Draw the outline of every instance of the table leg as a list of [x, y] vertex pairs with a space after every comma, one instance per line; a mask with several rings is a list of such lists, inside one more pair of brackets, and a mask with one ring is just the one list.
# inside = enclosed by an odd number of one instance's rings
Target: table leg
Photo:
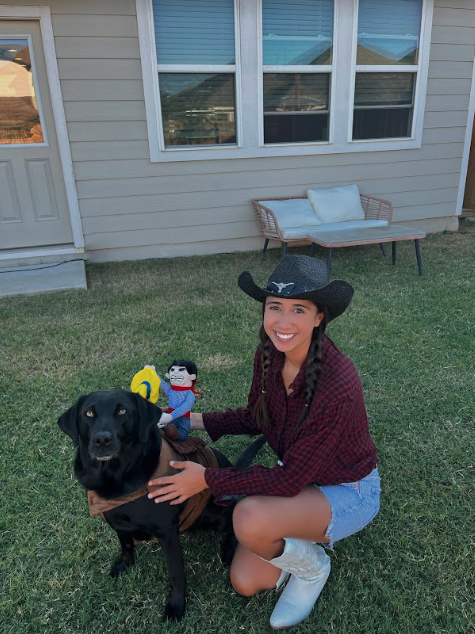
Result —
[[269, 241], [269, 240], [270, 239], [266, 238], [262, 253], [266, 253], [267, 248]]
[[383, 256], [386, 257], [386, 253], [384, 245], [384, 243], [380, 243], [380, 246]]
[[392, 264], [395, 265], [396, 261], [396, 253], [397, 243], [398, 242], [394, 241], [392, 243]]
[[333, 249], [331, 248], [328, 249], [327, 258], [327, 267], [328, 275], [330, 275], [332, 263], [332, 257]]
[[422, 270], [422, 266], [421, 255], [420, 250], [419, 239], [414, 239], [415, 246], [417, 263], [420, 276], [422, 276], [423, 275]]
[[285, 256], [287, 253], [287, 244], [285, 241], [283, 244], [283, 255]]
[[309, 252], [309, 256], [312, 257], [314, 256], [315, 248], [315, 243], [312, 242], [310, 246]]

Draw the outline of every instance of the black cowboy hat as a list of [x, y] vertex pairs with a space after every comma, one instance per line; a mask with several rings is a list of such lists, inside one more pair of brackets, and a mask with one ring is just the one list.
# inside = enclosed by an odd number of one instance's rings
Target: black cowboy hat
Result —
[[245, 271], [239, 276], [238, 285], [244, 292], [257, 301], [264, 302], [268, 296], [290, 299], [305, 299], [326, 307], [328, 311], [329, 321], [339, 316], [347, 309], [353, 296], [354, 290], [350, 284], [342, 280], [335, 280], [329, 283], [329, 277], [326, 265], [321, 261], [312, 257], [303, 255], [285, 255], [274, 270], [264, 288], [257, 285], [249, 271]]

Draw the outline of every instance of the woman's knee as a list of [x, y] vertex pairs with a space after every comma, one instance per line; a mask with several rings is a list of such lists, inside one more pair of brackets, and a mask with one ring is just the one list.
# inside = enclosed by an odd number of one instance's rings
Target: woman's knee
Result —
[[256, 497], [251, 496], [240, 501], [236, 506], [233, 513], [233, 525], [236, 536], [239, 542], [245, 544], [249, 541], [261, 535], [266, 534], [267, 530], [267, 520], [262, 502]]

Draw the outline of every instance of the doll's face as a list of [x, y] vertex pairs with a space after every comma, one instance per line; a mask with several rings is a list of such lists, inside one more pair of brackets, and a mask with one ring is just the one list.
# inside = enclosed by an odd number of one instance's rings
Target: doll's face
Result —
[[190, 387], [193, 385], [193, 381], [196, 379], [196, 374], [189, 374], [185, 366], [173, 365], [166, 374], [166, 376], [169, 380], [171, 384], [176, 386], [183, 387]]

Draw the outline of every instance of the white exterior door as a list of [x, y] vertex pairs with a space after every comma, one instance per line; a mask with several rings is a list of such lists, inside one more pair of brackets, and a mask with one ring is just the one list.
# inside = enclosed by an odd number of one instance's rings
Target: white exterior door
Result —
[[70, 215], [54, 119], [39, 20], [0, 20], [0, 251], [71, 244], [73, 240]]

